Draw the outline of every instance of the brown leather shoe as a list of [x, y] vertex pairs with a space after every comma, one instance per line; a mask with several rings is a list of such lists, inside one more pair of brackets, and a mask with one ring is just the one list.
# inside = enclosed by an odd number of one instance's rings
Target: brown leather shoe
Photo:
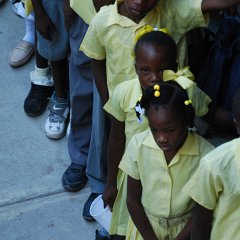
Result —
[[33, 45], [29, 43], [24, 40], [21, 40], [17, 45], [12, 51], [9, 56], [8, 63], [13, 67], [18, 67], [23, 65], [29, 61], [33, 55], [35, 51]]

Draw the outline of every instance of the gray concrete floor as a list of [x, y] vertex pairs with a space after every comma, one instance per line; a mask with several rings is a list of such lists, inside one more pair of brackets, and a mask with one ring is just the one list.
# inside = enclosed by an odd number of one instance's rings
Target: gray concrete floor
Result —
[[27, 64], [19, 68], [11, 68], [8, 63], [8, 55], [18, 42], [24, 36], [25, 26], [24, 20], [16, 16], [12, 11], [8, 0], [6, 0], [4, 4], [0, 5], [0, 108], [0, 211], [0, 240], [69, 240], [85, 240], [94, 239], [94, 231], [98, 224], [85, 222], [81, 216], [83, 205], [89, 194], [89, 189], [88, 187], [77, 193], [68, 193], [63, 190], [61, 184], [61, 178], [62, 174], [70, 162], [69, 156], [67, 150], [67, 138], [55, 141], [49, 139], [45, 136], [44, 129], [44, 125], [47, 115], [47, 110], [41, 117], [31, 118], [24, 113], [23, 106], [24, 100], [30, 88], [29, 72], [33, 70], [35, 61], [34, 58]]

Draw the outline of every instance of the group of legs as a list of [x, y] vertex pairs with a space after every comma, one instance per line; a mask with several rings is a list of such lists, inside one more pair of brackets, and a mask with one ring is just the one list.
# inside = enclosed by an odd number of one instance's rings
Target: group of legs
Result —
[[[68, 147], [71, 163], [63, 174], [62, 179], [62, 184], [65, 190], [70, 191], [77, 191], [84, 187], [88, 179], [91, 190], [91, 193], [84, 206], [82, 215], [86, 220], [90, 221], [94, 220], [89, 211], [92, 201], [104, 191], [107, 173], [106, 158], [106, 148], [108, 131], [106, 122], [107, 120], [102, 109], [101, 101], [96, 87], [93, 82], [93, 77], [90, 59], [84, 53], [79, 51], [79, 47], [88, 28], [88, 26], [80, 17], [76, 17], [75, 21], [69, 31], [69, 40], [71, 53], [69, 59], [65, 59], [61, 61], [49, 61], [41, 55], [37, 49], [37, 36], [35, 30], [34, 15], [32, 14], [26, 17], [24, 14], [24, 8], [21, 2], [17, 0], [11, 2], [14, 12], [25, 19], [26, 34], [9, 55], [9, 64], [13, 67], [19, 67], [27, 63], [35, 53], [35, 69], [30, 73], [31, 85], [30, 89], [24, 102], [24, 110], [27, 115], [31, 117], [35, 117], [40, 115], [46, 110], [47, 104], [50, 111], [45, 127], [47, 136], [56, 139], [64, 136], [66, 127], [64, 123], [61, 133], [54, 136], [53, 130], [47, 133], [50, 125], [49, 121], [55, 122], [56, 118], [63, 117], [62, 122], [66, 123], [66, 118], [70, 120], [70, 129], [68, 137]], [[106, 235], [104, 228], [96, 232], [96, 238], [100, 234]], [[64, 89], [61, 84], [62, 80], [67, 80]], [[71, 106], [71, 115], [69, 118], [69, 101]], [[59, 84], [54, 79], [60, 79]], [[56, 124], [53, 128], [57, 128]]]

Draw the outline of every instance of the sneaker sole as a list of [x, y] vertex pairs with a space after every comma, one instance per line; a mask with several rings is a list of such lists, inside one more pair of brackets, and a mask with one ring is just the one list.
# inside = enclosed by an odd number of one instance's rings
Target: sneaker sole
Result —
[[65, 130], [61, 135], [48, 135], [46, 132], [46, 136], [51, 139], [57, 140], [63, 138], [65, 136], [66, 132]]
[[82, 215], [85, 220], [89, 222], [92, 222], [96, 220], [92, 217]]
[[73, 187], [69, 185], [63, 185], [63, 181], [61, 180], [63, 188], [67, 191], [74, 192], [78, 191], [85, 187], [85, 186], [87, 182], [87, 180], [81, 184], [77, 187]]

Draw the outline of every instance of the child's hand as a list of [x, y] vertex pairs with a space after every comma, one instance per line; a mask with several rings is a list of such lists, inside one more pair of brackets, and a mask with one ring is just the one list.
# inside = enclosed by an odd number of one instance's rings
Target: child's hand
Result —
[[104, 209], [107, 205], [112, 211], [113, 205], [114, 203], [118, 192], [117, 187], [112, 186], [108, 186], [108, 184], [104, 192], [102, 197], [104, 204]]
[[55, 26], [51, 20], [47, 15], [45, 15], [40, 19], [38, 21], [37, 17], [35, 20], [37, 32], [38, 30], [42, 37], [50, 41], [54, 40], [53, 39], [53, 35], [56, 31], [56, 27]]

